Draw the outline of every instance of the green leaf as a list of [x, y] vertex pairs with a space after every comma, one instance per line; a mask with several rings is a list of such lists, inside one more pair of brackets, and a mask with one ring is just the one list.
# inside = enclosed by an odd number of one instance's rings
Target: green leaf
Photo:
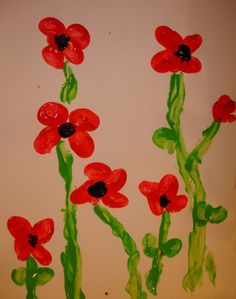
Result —
[[207, 224], [208, 220], [208, 218], [206, 212], [206, 203], [205, 201], [201, 201], [197, 203], [193, 209], [193, 218], [196, 224], [200, 226], [203, 226]]
[[164, 255], [169, 257], [173, 257], [177, 255], [180, 251], [182, 248], [182, 242], [181, 240], [177, 238], [174, 238], [169, 240], [163, 245], [162, 250]]
[[20, 267], [18, 268], [13, 270], [11, 274], [11, 277], [13, 281], [16, 285], [21, 286], [25, 284], [26, 278], [26, 268], [24, 267]]
[[46, 268], [40, 267], [42, 268], [39, 268], [35, 276], [34, 277], [35, 283], [38, 285], [44, 285], [52, 279], [54, 275], [54, 271], [50, 268]]
[[213, 255], [211, 254], [213, 253], [208, 252], [207, 257], [206, 255], [206, 260], [205, 264], [206, 270], [208, 273], [209, 279], [212, 284], [215, 285], [216, 271], [216, 267]]
[[210, 223], [215, 224], [217, 224], [223, 222], [227, 217], [228, 213], [226, 209], [222, 206], [217, 206], [219, 207], [214, 208], [210, 205], [208, 205], [206, 211], [206, 213]]
[[157, 253], [157, 240], [156, 236], [152, 235], [151, 233], [147, 233], [144, 237], [142, 243], [144, 254], [149, 257], [155, 257]]
[[152, 139], [155, 145], [162, 149], [166, 149], [167, 150], [169, 154], [171, 154], [175, 151], [176, 145], [176, 135], [174, 131], [168, 128], [163, 127], [158, 129], [153, 133]]
[[71, 104], [72, 101], [76, 98], [77, 94], [77, 81], [70, 66], [68, 62], [67, 61], [64, 65], [64, 73], [66, 81], [65, 82], [62, 86], [61, 90], [60, 95], [61, 102]]

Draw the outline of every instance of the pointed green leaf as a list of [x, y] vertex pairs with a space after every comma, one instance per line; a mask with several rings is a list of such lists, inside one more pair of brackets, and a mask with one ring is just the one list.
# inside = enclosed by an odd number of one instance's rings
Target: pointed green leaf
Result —
[[76, 98], [77, 94], [77, 81], [70, 66], [68, 62], [67, 61], [64, 65], [64, 73], [66, 81], [65, 82], [62, 86], [61, 90], [60, 95], [61, 102], [71, 104], [72, 101]]
[[38, 269], [36, 275], [34, 277], [35, 284], [39, 285], [43, 285], [50, 281], [53, 277], [54, 275], [54, 271], [50, 268], [46, 268], [46, 267], [44, 268], [42, 267]]
[[209, 279], [212, 284], [215, 285], [216, 271], [216, 267], [212, 253], [209, 252], [206, 257], [206, 261], [205, 264], [206, 270], [208, 273]]
[[155, 145], [162, 149], [166, 149], [167, 150], [169, 154], [171, 154], [175, 151], [176, 145], [176, 135], [174, 131], [168, 128], [163, 127], [158, 129], [153, 133], [152, 139]]
[[20, 267], [18, 268], [13, 270], [11, 274], [11, 277], [13, 281], [16, 285], [21, 286], [25, 284], [26, 276], [26, 268], [24, 267]]
[[177, 238], [174, 238], [169, 240], [163, 245], [162, 250], [164, 255], [169, 257], [173, 257], [177, 255], [180, 251], [182, 248], [182, 242], [181, 240]]
[[217, 206], [219, 207], [214, 208], [210, 205], [208, 205], [206, 211], [208, 218], [210, 223], [217, 224], [223, 222], [227, 217], [228, 213], [226, 209], [222, 206]]
[[147, 233], [144, 237], [142, 243], [144, 254], [149, 257], [155, 257], [157, 253], [157, 240], [156, 236], [152, 235], [151, 233]]

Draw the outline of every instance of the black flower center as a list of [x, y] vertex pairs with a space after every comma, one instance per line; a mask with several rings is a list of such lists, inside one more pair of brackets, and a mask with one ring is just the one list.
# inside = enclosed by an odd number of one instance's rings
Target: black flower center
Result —
[[75, 128], [70, 122], [66, 122], [68, 123], [65, 123], [59, 126], [58, 128], [58, 132], [62, 138], [67, 138], [74, 134], [75, 130]]
[[183, 44], [181, 44], [178, 49], [178, 51], [174, 53], [174, 55], [180, 57], [182, 62], [187, 61], [185, 62], [189, 62], [191, 59], [191, 53], [190, 49], [187, 45]]
[[87, 190], [90, 195], [96, 198], [99, 198], [103, 196], [107, 193], [107, 189], [104, 182], [100, 181], [99, 181], [94, 184], [90, 186], [89, 186]]
[[164, 194], [160, 196], [160, 206], [164, 208], [165, 207], [171, 202], [165, 194]]
[[37, 235], [29, 234], [28, 236], [29, 240], [28, 238], [28, 243], [34, 248], [35, 248], [38, 242], [38, 236]]
[[60, 35], [56, 35], [55, 34], [54, 39], [56, 43], [58, 48], [58, 50], [62, 51], [67, 48], [69, 44], [70, 38], [68, 35], [64, 34]]

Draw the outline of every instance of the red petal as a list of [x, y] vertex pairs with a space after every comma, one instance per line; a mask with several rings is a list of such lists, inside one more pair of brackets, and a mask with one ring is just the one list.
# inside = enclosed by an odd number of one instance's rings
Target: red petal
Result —
[[183, 44], [187, 45], [190, 49], [191, 54], [197, 49], [199, 48], [202, 42], [202, 37], [198, 34], [194, 34], [196, 35], [190, 35], [184, 38], [183, 43]]
[[51, 255], [45, 248], [40, 245], [37, 245], [36, 247], [32, 249], [32, 254], [35, 259], [42, 265], [44, 265], [46, 266], [50, 264], [52, 260], [52, 256]]
[[177, 51], [180, 44], [183, 43], [183, 39], [177, 32], [170, 29], [169, 27], [165, 26], [161, 26], [156, 29], [155, 33], [157, 41], [166, 48], [172, 50], [173, 52]]
[[213, 116], [215, 121], [226, 122], [231, 122], [235, 121], [236, 117], [236, 116], [231, 114], [232, 113], [234, 113], [236, 109], [236, 103], [227, 95], [222, 95], [218, 100], [216, 103], [214, 103], [212, 110]]
[[28, 239], [26, 238], [22, 238], [20, 239], [16, 239], [14, 244], [14, 248], [18, 259], [22, 261], [28, 260], [27, 259], [30, 255], [32, 251], [32, 248], [28, 242]]
[[164, 208], [160, 206], [160, 202], [159, 197], [155, 194], [150, 194], [147, 198], [150, 209], [153, 214], [158, 216], [162, 214], [164, 212]]
[[93, 140], [87, 132], [82, 132], [77, 130], [73, 135], [68, 138], [70, 145], [72, 149], [79, 157], [84, 158], [91, 156], [94, 151], [94, 144]]
[[84, 109], [86, 108], [82, 109], [77, 109], [71, 112], [69, 116], [69, 118], [70, 122], [80, 130], [83, 131], [92, 131], [98, 128], [100, 122], [99, 118], [95, 113], [88, 109]]
[[86, 48], [90, 42], [90, 37], [89, 33], [86, 28], [79, 24], [71, 24], [66, 30], [66, 34], [74, 41], [79, 44], [82, 49]]
[[112, 191], [117, 191], [121, 189], [124, 185], [127, 179], [127, 175], [125, 170], [123, 169], [116, 169], [109, 174], [105, 180], [106, 186], [109, 190], [109, 192]]
[[64, 67], [64, 57], [63, 52], [59, 51], [56, 47], [52, 45], [49, 45], [42, 50], [42, 55], [45, 61], [50, 65], [58, 69], [63, 69]]
[[174, 73], [180, 71], [180, 59], [174, 55], [173, 55], [172, 51], [168, 50], [164, 50], [154, 55], [152, 59], [151, 60], [151, 65], [154, 70], [158, 72], [163, 73], [170, 71]]
[[111, 173], [111, 171], [110, 167], [103, 163], [95, 162], [94, 162], [87, 165], [84, 170], [84, 173], [89, 179], [99, 181], [104, 181], [107, 176], [107, 175]]
[[158, 188], [158, 183], [155, 182], [143, 181], [139, 184], [139, 189], [142, 194], [146, 196], [150, 195], [149, 194], [153, 193], [157, 194]]
[[34, 147], [37, 152], [41, 154], [50, 153], [52, 148], [59, 142], [61, 138], [58, 132], [58, 131], [57, 127], [50, 128], [52, 127], [47, 127], [41, 131], [36, 138], [34, 142]]
[[27, 235], [31, 233], [32, 229], [32, 227], [28, 220], [22, 217], [16, 216], [12, 216], [14, 217], [9, 218], [7, 224], [8, 229], [14, 238], [22, 238], [27, 237]]
[[195, 73], [200, 71], [201, 69], [201, 63], [196, 57], [192, 57], [191, 60], [192, 61], [186, 62], [187, 61], [181, 62], [181, 59], [180, 62], [180, 69], [182, 72], [189, 73]]
[[111, 208], [120, 208], [126, 206], [128, 203], [128, 198], [122, 194], [117, 192], [109, 192], [103, 197], [102, 198], [103, 203], [107, 206]]
[[89, 195], [88, 191], [87, 193], [87, 188], [92, 184], [90, 183], [92, 182], [88, 181], [80, 187], [75, 190], [71, 193], [70, 200], [75, 204], [83, 204], [89, 202], [93, 204], [97, 204], [99, 201], [99, 199], [97, 198], [95, 198]]
[[179, 195], [172, 199], [170, 203], [166, 206], [166, 210], [170, 212], [177, 212], [181, 210], [186, 207], [188, 200], [188, 198], [184, 195]]
[[46, 218], [36, 223], [33, 227], [32, 234], [38, 236], [38, 241], [42, 244], [48, 242], [51, 238], [54, 232], [54, 223], [52, 219], [48, 218]]
[[39, 22], [39, 30], [46, 35], [55, 35], [55, 34], [59, 35], [65, 33], [65, 28], [64, 24], [57, 19], [56, 18], [48, 17], [49, 18], [45, 18]]
[[54, 102], [48, 102], [44, 104], [39, 108], [37, 116], [38, 120], [43, 124], [50, 127], [57, 126], [66, 122], [68, 118], [68, 111], [66, 107], [65, 107], [61, 104]]
[[84, 59], [84, 55], [81, 49], [80, 45], [75, 42], [70, 42], [69, 45], [63, 52], [64, 55], [67, 60], [74, 64], [78, 64], [82, 63]]
[[158, 198], [160, 198], [160, 196], [164, 194], [171, 200], [171, 197], [176, 196], [178, 189], [178, 183], [177, 179], [174, 175], [168, 174], [161, 179], [161, 180], [159, 184], [158, 193]]

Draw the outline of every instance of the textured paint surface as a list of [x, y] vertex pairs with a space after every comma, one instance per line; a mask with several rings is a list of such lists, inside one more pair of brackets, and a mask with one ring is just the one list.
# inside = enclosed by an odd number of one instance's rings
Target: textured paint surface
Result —
[[77, 81], [71, 68], [68, 62], [65, 62], [64, 65], [64, 70], [63, 68], [64, 75], [66, 80], [64, 84], [62, 85], [60, 93], [60, 98], [61, 102], [71, 104], [72, 101], [76, 98], [77, 94]]

